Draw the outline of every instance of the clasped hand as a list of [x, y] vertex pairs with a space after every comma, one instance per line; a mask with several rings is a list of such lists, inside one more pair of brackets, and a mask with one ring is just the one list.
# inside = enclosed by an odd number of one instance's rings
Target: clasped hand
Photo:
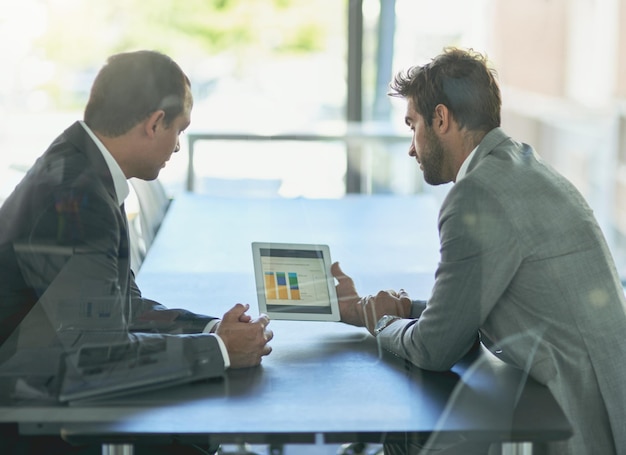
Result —
[[230, 368], [241, 368], [255, 366], [260, 364], [263, 356], [269, 355], [272, 350], [268, 343], [273, 337], [273, 332], [266, 328], [270, 321], [269, 317], [264, 314], [253, 320], [246, 312], [249, 308], [248, 304], [245, 305], [237, 303], [232, 309], [225, 313], [222, 319], [218, 324], [215, 332], [223, 341], [227, 349], [230, 359]]
[[360, 297], [356, 289], [352, 278], [344, 273], [337, 262], [331, 264], [331, 273], [337, 281], [336, 290], [338, 298], [341, 318], [342, 322], [360, 327], [366, 327], [373, 336], [375, 327], [377, 320], [384, 315], [396, 315], [406, 319], [410, 314], [411, 301], [407, 293], [403, 289], [397, 292], [392, 290], [381, 290], [374, 296], [371, 295], [364, 298]]

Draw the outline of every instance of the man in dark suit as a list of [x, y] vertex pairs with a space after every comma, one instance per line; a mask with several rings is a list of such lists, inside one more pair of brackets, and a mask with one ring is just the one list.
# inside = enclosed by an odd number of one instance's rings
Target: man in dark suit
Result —
[[60, 356], [89, 343], [127, 343], [137, 345], [155, 344], [173, 336], [181, 339], [190, 362], [203, 361], [209, 371], [208, 376], [221, 376], [227, 368], [254, 367], [272, 350], [268, 344], [273, 334], [266, 327], [270, 320], [264, 314], [254, 320], [246, 313], [248, 306], [237, 304], [220, 319], [177, 309], [169, 309], [141, 295], [130, 267], [128, 224], [123, 203], [129, 192], [127, 180], [132, 177], [147, 180], [155, 179], [173, 153], [180, 149], [179, 135], [188, 127], [193, 103], [189, 79], [172, 59], [158, 52], [139, 51], [111, 56], [95, 79], [82, 121], [74, 123], [57, 138], [33, 166], [0, 208], [0, 366], [21, 351], [46, 352], [44, 361], [11, 365], [14, 373], [22, 367], [24, 373], [16, 382], [27, 381], [29, 391], [35, 390], [43, 395], [54, 395]]

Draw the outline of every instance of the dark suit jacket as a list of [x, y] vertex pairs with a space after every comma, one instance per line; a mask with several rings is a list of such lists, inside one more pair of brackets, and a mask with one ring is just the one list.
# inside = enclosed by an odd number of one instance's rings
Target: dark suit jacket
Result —
[[142, 297], [130, 268], [128, 227], [125, 214], [118, 204], [112, 178], [102, 154], [81, 125], [77, 121], [57, 138], [38, 160], [0, 208], [0, 344], [0, 361], [5, 360], [19, 348], [45, 348], [56, 345], [66, 352], [88, 342], [127, 340], [134, 342], [170, 336], [186, 337], [191, 349], [209, 353], [215, 376], [223, 373], [224, 363], [215, 337], [199, 333], [212, 318], [182, 310], [170, 310], [155, 302]]

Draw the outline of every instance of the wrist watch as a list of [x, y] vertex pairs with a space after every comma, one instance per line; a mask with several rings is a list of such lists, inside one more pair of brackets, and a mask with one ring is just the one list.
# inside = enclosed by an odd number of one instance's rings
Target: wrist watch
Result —
[[401, 317], [394, 315], [383, 315], [377, 322], [375, 326], [374, 332], [376, 336], [389, 325], [394, 321], [398, 319], [401, 319]]

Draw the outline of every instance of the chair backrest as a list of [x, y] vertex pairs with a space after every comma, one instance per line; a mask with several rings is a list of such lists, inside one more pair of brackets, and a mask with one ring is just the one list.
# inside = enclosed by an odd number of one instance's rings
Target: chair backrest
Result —
[[153, 241], [170, 204], [171, 200], [167, 194], [162, 184], [157, 180], [148, 181], [132, 178], [130, 182], [134, 190], [138, 200], [139, 206], [139, 220], [140, 234], [145, 246], [146, 252], [148, 251]]
[[139, 222], [138, 213], [133, 216], [128, 216], [128, 222], [129, 226], [130, 256], [131, 268], [136, 275], [138, 273], [147, 252], [145, 242], [141, 235], [141, 229], [139, 226]]
[[[432, 433], [423, 446], [426, 453], [447, 447], [449, 443], [446, 439], [446, 433], [438, 430], [445, 427], [447, 421], [453, 419], [458, 409], [475, 409], [479, 406], [494, 406], [505, 411], [500, 417], [500, 422], [505, 427], [512, 428], [514, 412], [526, 383], [538, 348], [543, 336], [543, 328], [538, 327], [534, 330], [519, 334], [513, 335], [497, 343], [496, 351], [506, 351], [510, 345], [521, 343], [528, 348], [524, 365], [520, 365], [520, 368], [507, 368], [507, 376], [513, 380], [502, 382], [502, 390], [490, 391], [490, 402], [485, 401], [484, 395], [476, 392], [481, 389], [483, 382], [480, 376], [494, 368], [503, 368], [503, 363], [499, 360], [494, 361], [495, 357], [491, 354], [480, 355], [463, 373], [448, 401], [443, 413], [439, 419], [436, 430]], [[476, 402], [477, 398], [481, 403]]]

